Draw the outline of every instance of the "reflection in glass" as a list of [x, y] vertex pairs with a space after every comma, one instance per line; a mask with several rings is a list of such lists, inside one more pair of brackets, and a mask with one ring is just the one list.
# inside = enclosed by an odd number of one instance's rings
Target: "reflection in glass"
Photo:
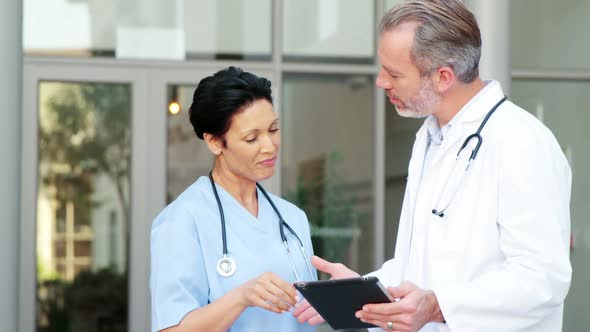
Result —
[[39, 88], [39, 165], [37, 211], [37, 331], [127, 331], [127, 268], [129, 209], [130, 145], [130, 87], [126, 84], [113, 84], [41, 82]]
[[374, 262], [371, 249], [360, 243], [369, 243], [373, 236], [372, 193], [373, 131], [373, 86], [371, 77], [362, 75], [340, 76], [311, 76], [285, 75], [283, 88], [282, 141], [282, 195], [305, 211], [311, 224], [313, 245], [316, 254], [332, 261], [341, 262], [362, 273], [372, 271]]
[[552, 0], [520, 0], [518, 1], [509, 1], [510, 9], [510, 39], [511, 61], [513, 68], [556, 69], [590, 69], [590, 46], [590, 34], [576, 32], [585, 32], [589, 30], [588, 19], [590, 11], [590, 2], [586, 0], [567, 0], [559, 2], [559, 6], [555, 6], [556, 2]]
[[514, 79], [512, 85], [511, 98], [513, 102], [522, 107], [534, 115], [548, 127], [556, 137], [570, 163], [572, 171], [571, 215], [572, 243], [573, 247], [570, 253], [570, 258], [574, 272], [569, 292], [565, 302], [564, 319], [564, 331], [578, 331], [585, 330], [590, 323], [590, 317], [586, 308], [590, 292], [587, 283], [590, 272], [590, 222], [588, 218], [590, 211], [588, 200], [590, 196], [590, 156], [588, 148], [588, 123], [590, 123], [590, 113], [588, 107], [590, 92], [590, 82], [586, 81], [548, 80], [534, 80]]
[[204, 142], [197, 137], [189, 120], [188, 110], [192, 102], [192, 95], [197, 86], [170, 86], [168, 89], [168, 109], [164, 111], [168, 113], [167, 129], [167, 192], [166, 197], [167, 203], [171, 202], [200, 176], [206, 176], [213, 166], [214, 159], [212, 154]]
[[402, 0], [386, 0], [385, 3], [386, 10], [402, 2]]
[[406, 186], [406, 181], [408, 174], [408, 166], [416, 133], [423, 122], [423, 119], [418, 119], [404, 118], [398, 115], [393, 105], [385, 98], [386, 107], [385, 148], [385, 248], [385, 260], [394, 257], [394, 253], [398, 227], [402, 204]]
[[374, 47], [375, 15], [373, 1], [342, 0], [298, 0], [296, 1], [285, 1], [283, 7], [283, 50], [286, 60], [301, 61], [321, 61], [359, 63], [373, 63]]
[[241, 0], [227, 1], [207, 0], [185, 1], [169, 1], [165, 0], [143, 1], [137, 0], [117, 1], [25, 0], [24, 4], [23, 41], [25, 52], [32, 54], [91, 57], [96, 56], [142, 59], [174, 59], [179, 60], [188, 58], [244, 59], [253, 60], [270, 59], [271, 47], [271, 21], [272, 13], [271, 0]]

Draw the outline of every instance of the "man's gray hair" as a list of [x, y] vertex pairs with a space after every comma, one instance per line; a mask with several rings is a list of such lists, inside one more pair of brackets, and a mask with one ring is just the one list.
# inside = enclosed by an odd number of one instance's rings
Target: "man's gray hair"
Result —
[[418, 23], [411, 52], [412, 59], [423, 75], [428, 75], [438, 68], [445, 66], [451, 67], [460, 81], [468, 84], [479, 76], [479, 62], [481, 54], [481, 34], [474, 15], [458, 0], [410, 0], [401, 3], [390, 9], [383, 17], [379, 27], [380, 34], [387, 32], [404, 23], [413, 22]]

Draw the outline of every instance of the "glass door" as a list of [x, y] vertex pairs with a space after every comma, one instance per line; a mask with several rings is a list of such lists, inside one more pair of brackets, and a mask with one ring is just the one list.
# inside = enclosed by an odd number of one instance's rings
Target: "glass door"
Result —
[[147, 233], [145, 225], [148, 196], [143, 189], [146, 170], [144, 166], [147, 120], [145, 103], [141, 97], [145, 92], [145, 75], [136, 70], [122, 69], [88, 68], [82, 65], [25, 65], [23, 116], [23, 162], [21, 255], [20, 326], [22, 331], [144, 331], [150, 328], [141, 321], [149, 314], [144, 305], [147, 301], [147, 259], [145, 254]]
[[[149, 263], [150, 255], [149, 241], [151, 222], [164, 206], [201, 175], [206, 175], [214, 160], [203, 143], [192, 132], [187, 112], [195, 88], [200, 79], [220, 69], [209, 66], [180, 70], [165, 66], [148, 68], [114, 63], [106, 65], [60, 64], [50, 61], [32, 61], [25, 65], [24, 76], [22, 169], [21, 212], [21, 276], [19, 325], [22, 331], [150, 331]], [[278, 192], [279, 175], [264, 182], [269, 191]], [[271, 71], [252, 68], [242, 68], [271, 79]]]

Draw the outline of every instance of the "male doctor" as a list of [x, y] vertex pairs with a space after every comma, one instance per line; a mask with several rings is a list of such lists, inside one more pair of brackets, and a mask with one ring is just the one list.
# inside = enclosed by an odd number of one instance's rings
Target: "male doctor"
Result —
[[[497, 81], [482, 81], [478, 72], [481, 44], [480, 30], [474, 17], [459, 0], [415, 0], [402, 3], [388, 11], [381, 21], [378, 54], [381, 66], [375, 85], [383, 89], [401, 116], [427, 118], [416, 136], [408, 171], [408, 178], [399, 227], [395, 257], [371, 274], [377, 276], [397, 301], [393, 303], [366, 305], [355, 314], [361, 320], [391, 331], [502, 331], [553, 332], [562, 330], [563, 305], [571, 280], [569, 252], [571, 172], [568, 163], [552, 133], [534, 117], [509, 101], [502, 101], [504, 94]], [[359, 276], [345, 266], [313, 257], [314, 266], [336, 278]], [[303, 322], [319, 324], [324, 321], [305, 300], [299, 304], [293, 314]], [[467, 166], [472, 151], [476, 150], [477, 138], [471, 139], [457, 158], [458, 151], [469, 136], [478, 131], [483, 122], [480, 147], [475, 159]]]

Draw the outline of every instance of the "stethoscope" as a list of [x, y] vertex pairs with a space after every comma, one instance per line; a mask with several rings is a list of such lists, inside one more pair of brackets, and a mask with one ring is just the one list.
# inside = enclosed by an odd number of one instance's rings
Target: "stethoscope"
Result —
[[[297, 281], [302, 281], [295, 266], [294, 261], [289, 248], [287, 236], [285, 235], [284, 228], [287, 228], [300, 244], [299, 248], [308, 271], [311, 277], [311, 280], [315, 279], [314, 277], [306, 255], [303, 243], [296, 233], [286, 222], [283, 218], [280, 212], [264, 188], [258, 183], [255, 184], [260, 190], [268, 201], [279, 218], [280, 233], [283, 244], [286, 249], [289, 260]], [[228, 277], [234, 274], [237, 268], [236, 261], [228, 255], [225, 221], [222, 205], [215, 185], [211, 171], [209, 174], [210, 181], [219, 210], [222, 230], [223, 252], [223, 257], [219, 259], [216, 267], [219, 274], [224, 277]]]
[[[495, 111], [507, 98], [505, 95], [501, 100], [497, 102], [487, 114], [480, 125], [477, 131], [466, 138], [459, 150], [453, 166], [453, 170], [451, 174], [453, 175], [462, 152], [472, 139], [476, 139], [477, 143], [469, 158], [465, 169], [461, 176], [459, 182], [451, 196], [451, 197], [447, 204], [443, 205], [443, 209], [433, 209], [431, 213], [442, 218], [445, 214], [445, 212], [451, 204], [457, 193], [470, 168], [471, 163], [475, 159], [477, 155], [483, 140], [481, 134], [481, 132], [488, 120]], [[440, 206], [440, 200], [442, 199], [444, 190], [442, 190], [436, 206]], [[443, 188], [447, 188], [451, 175], [447, 179]]]

